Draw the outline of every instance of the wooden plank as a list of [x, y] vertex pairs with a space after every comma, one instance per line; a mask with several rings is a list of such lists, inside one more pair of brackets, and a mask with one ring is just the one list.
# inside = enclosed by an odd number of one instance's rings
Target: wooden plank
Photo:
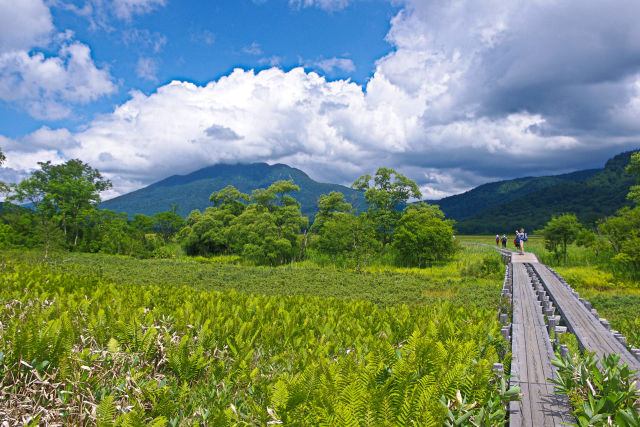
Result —
[[513, 272], [513, 299], [512, 350], [513, 356], [511, 373], [514, 377], [511, 382], [520, 386], [522, 395], [522, 401], [516, 403], [512, 403], [509, 408], [511, 426], [552, 426], [561, 425], [572, 421], [568, 400], [564, 397], [553, 394], [554, 388], [549, 379], [555, 377], [555, 371], [550, 361], [553, 356], [553, 350], [546, 329], [542, 312], [523, 262], [512, 264]]
[[[534, 263], [532, 265], [542, 280], [544, 286], [554, 304], [560, 313], [568, 328], [576, 337], [581, 347], [594, 352], [601, 358], [605, 355], [616, 353], [620, 355], [621, 361], [626, 362], [633, 370], [640, 370], [640, 363], [625, 346], [620, 343], [593, 315], [572, 293], [570, 289], [559, 280], [544, 264]], [[636, 385], [640, 390], [640, 381]]]

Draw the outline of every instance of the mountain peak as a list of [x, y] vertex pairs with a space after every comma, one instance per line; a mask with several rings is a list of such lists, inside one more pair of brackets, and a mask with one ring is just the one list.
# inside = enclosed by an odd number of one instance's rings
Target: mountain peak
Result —
[[358, 209], [365, 207], [363, 194], [342, 185], [318, 183], [301, 170], [281, 163], [270, 165], [263, 162], [258, 163], [214, 164], [184, 175], [173, 175], [136, 191], [102, 202], [101, 208], [114, 210], [132, 215], [139, 213], [149, 215], [168, 210], [171, 204], [179, 205], [178, 213], [185, 216], [195, 209], [203, 210], [210, 206], [209, 197], [211, 193], [232, 185], [240, 191], [249, 194], [257, 188], [266, 188], [276, 181], [293, 179], [294, 183], [300, 187], [300, 191], [292, 195], [300, 202], [303, 214], [311, 216], [315, 213], [319, 196], [336, 190], [344, 194], [347, 201]]

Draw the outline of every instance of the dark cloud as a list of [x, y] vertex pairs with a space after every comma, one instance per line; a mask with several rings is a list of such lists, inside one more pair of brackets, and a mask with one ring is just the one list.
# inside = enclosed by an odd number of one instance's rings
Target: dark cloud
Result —
[[213, 138], [213, 139], [225, 141], [230, 141], [239, 140], [243, 138], [235, 132], [230, 128], [220, 125], [214, 124], [205, 130], [206, 135]]
[[550, 125], [567, 134], [603, 130], [607, 133], [617, 131], [608, 124], [609, 119], [604, 113], [630, 97], [632, 88], [628, 82], [640, 73], [640, 27], [637, 22], [640, 11], [640, 3], [635, 1], [590, 2], [567, 1], [559, 3], [551, 2], [543, 4], [527, 2], [521, 11], [510, 16], [503, 34], [494, 46], [481, 52], [470, 72], [466, 95], [461, 100], [473, 99], [480, 104], [479, 113], [491, 116], [520, 111], [544, 115]]

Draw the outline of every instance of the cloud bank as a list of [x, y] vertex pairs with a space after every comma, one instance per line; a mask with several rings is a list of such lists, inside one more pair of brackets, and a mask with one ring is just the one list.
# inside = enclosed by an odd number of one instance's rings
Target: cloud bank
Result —
[[[85, 104], [98, 98], [115, 92], [116, 86], [108, 70], [98, 68], [91, 57], [91, 52], [88, 46], [73, 39], [73, 32], [69, 31], [55, 34], [50, 9], [40, 0], [26, 0], [19, 2], [8, 0], [0, 0], [0, 99], [17, 105], [27, 110], [32, 117], [39, 119], [59, 119], [70, 115], [74, 104]], [[57, 47], [57, 55], [49, 56], [36, 49], [44, 47]]]
[[[202, 86], [182, 81], [170, 82], [149, 95], [133, 91], [130, 99], [110, 113], [96, 118], [78, 133], [44, 128], [19, 140], [0, 141], [8, 156], [7, 166], [14, 171], [30, 169], [29, 160], [81, 158], [114, 179], [114, 194], [126, 192], [176, 173], [186, 173], [217, 162], [282, 162], [302, 169], [318, 180], [346, 183], [381, 166], [392, 166], [418, 181], [426, 198], [436, 198], [460, 192], [482, 183], [500, 178], [563, 172], [601, 164], [610, 154], [640, 146], [640, 28], [635, 19], [640, 13], [638, 1], [591, 2], [515, 1], [507, 4], [496, 1], [427, 2], [408, 0], [398, 15], [393, 18], [387, 40], [394, 49], [376, 62], [376, 71], [364, 87], [344, 79], [331, 81], [316, 73], [297, 68], [287, 71], [275, 67], [258, 72], [236, 69], [231, 74]], [[345, 8], [349, 1], [304, 1], [292, 1], [295, 7]], [[91, 90], [71, 93], [58, 88], [51, 97], [80, 103], [90, 98]], [[326, 66], [348, 68], [350, 64], [335, 62]], [[59, 139], [61, 145], [53, 152], [50, 143]], [[47, 60], [35, 57], [40, 66]], [[42, 35], [33, 32], [32, 40]]]

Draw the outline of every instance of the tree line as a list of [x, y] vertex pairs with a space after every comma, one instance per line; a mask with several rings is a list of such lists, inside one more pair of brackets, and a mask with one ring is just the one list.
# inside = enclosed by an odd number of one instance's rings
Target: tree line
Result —
[[[202, 211], [194, 210], [184, 219], [176, 213], [177, 206], [151, 216], [136, 214], [132, 217], [125, 213], [99, 209], [100, 193], [110, 188], [113, 184], [97, 170], [77, 159], [60, 164], [39, 162], [39, 169], [17, 184], [0, 184], [0, 188], [7, 196], [0, 212], [0, 247], [44, 248], [45, 257], [53, 249], [126, 255], [140, 257], [171, 257], [176, 252], [171, 248], [179, 245], [188, 256], [235, 255], [248, 262], [260, 265], [280, 265], [311, 258], [347, 265], [360, 270], [373, 261], [421, 267], [450, 258], [458, 250], [453, 238], [455, 222], [446, 219], [438, 206], [424, 203], [406, 203], [411, 199], [422, 197], [416, 183], [391, 168], [379, 168], [374, 175], [362, 175], [351, 186], [363, 192], [368, 205], [368, 211], [356, 212], [339, 191], [323, 195], [318, 200], [317, 213], [312, 223], [302, 215], [294, 194], [300, 189], [292, 180], [275, 182], [271, 186], [245, 194], [230, 186], [210, 195], [211, 206]], [[566, 263], [568, 246], [574, 243], [588, 248], [594, 252], [600, 264], [616, 272], [635, 278], [640, 277], [640, 183], [631, 187], [627, 197], [636, 207], [626, 207], [592, 225], [584, 226], [572, 212], [555, 216], [540, 230], [547, 248], [559, 262]], [[640, 176], [640, 152], [632, 155], [626, 172]], [[6, 160], [0, 152], [0, 165]]]
[[[340, 192], [331, 192], [318, 198], [318, 212], [312, 224], [301, 214], [300, 205], [293, 195], [300, 189], [292, 180], [277, 181], [267, 188], [256, 189], [250, 194], [241, 193], [231, 185], [210, 195], [211, 206], [202, 211], [193, 210], [184, 221], [173, 204], [168, 211], [149, 216], [137, 213], [132, 217], [125, 213], [99, 209], [100, 193], [112, 187], [112, 183], [97, 170], [77, 159], [60, 164], [40, 161], [38, 169], [19, 183], [1, 186], [7, 196], [0, 212], [0, 247], [44, 248], [45, 258], [52, 249], [127, 255], [139, 257], [167, 257], [172, 255], [171, 245], [180, 245], [187, 255], [236, 255], [248, 262], [260, 265], [280, 265], [308, 258], [310, 253], [360, 270], [375, 258], [402, 265], [422, 267], [451, 257], [457, 249], [453, 236], [454, 221], [446, 220], [440, 208], [425, 203], [407, 204], [408, 200], [422, 197], [417, 184], [391, 168], [379, 168], [374, 175], [362, 175], [351, 186], [363, 192], [369, 207], [366, 212], [357, 213]], [[0, 165], [5, 156], [0, 154]]]
[[95, 169], [77, 159], [73, 159], [62, 164], [54, 165], [49, 162], [39, 162], [40, 169], [35, 171], [27, 178], [16, 184], [4, 185], [7, 196], [0, 212], [0, 247], [30, 248], [43, 247], [46, 257], [51, 249], [131, 255], [149, 257], [183, 226], [183, 219], [175, 213], [175, 207], [168, 211], [159, 213], [152, 217], [136, 214], [132, 219], [125, 213], [98, 209], [101, 192], [111, 188], [112, 184]]
[[305, 259], [310, 250], [335, 262], [347, 263], [360, 270], [375, 257], [387, 253], [395, 263], [419, 267], [451, 257], [456, 250], [453, 234], [453, 222], [445, 219], [440, 208], [423, 203], [411, 204], [402, 209], [410, 198], [420, 198], [421, 194], [415, 182], [389, 168], [379, 168], [374, 176], [364, 175], [354, 182], [353, 187], [363, 192], [369, 207], [366, 212], [357, 213], [339, 191], [319, 196], [317, 213], [310, 227], [308, 217], [302, 216], [299, 204], [292, 195], [300, 189], [292, 180], [279, 180], [266, 189], [255, 189], [251, 195], [242, 193], [231, 185], [210, 195], [210, 201], [213, 205], [202, 212], [195, 210], [185, 219], [185, 227], [175, 236], [189, 255], [235, 254], [256, 264], [279, 265]]

